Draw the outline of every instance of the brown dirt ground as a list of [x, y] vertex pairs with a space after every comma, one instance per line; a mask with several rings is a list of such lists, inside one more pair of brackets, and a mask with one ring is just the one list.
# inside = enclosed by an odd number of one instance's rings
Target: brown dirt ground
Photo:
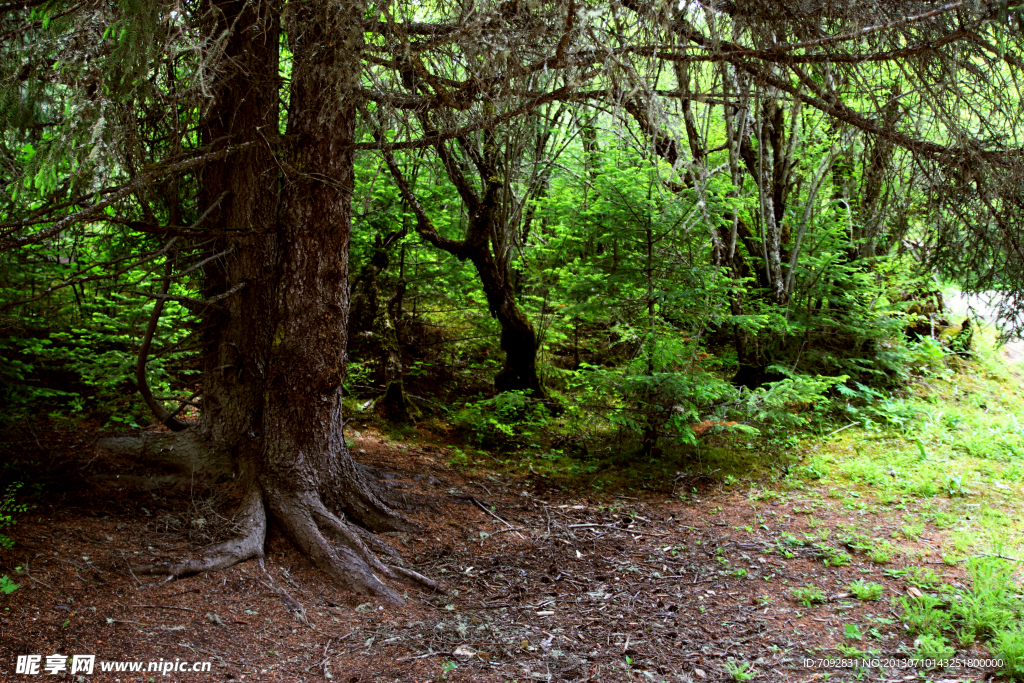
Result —
[[[796, 495], [758, 499], [709, 479], [676, 481], [686, 500], [668, 490], [616, 496], [546, 490], [534, 480], [449, 469], [443, 446], [400, 447], [369, 431], [353, 444], [357, 459], [397, 475], [394, 481], [432, 502], [435, 509], [409, 513], [424, 529], [418, 534], [388, 534], [388, 540], [413, 568], [445, 583], [448, 595], [410, 592], [406, 606], [397, 607], [339, 592], [276, 532], [267, 541], [266, 575], [255, 562], [167, 583], [133, 575], [128, 564], [173, 557], [228, 533], [233, 492], [159, 477], [96, 451], [94, 431], [22, 434], [14, 445], [49, 478], [41, 501], [12, 529], [16, 547], [0, 554], [0, 574], [9, 573], [22, 588], [0, 599], [0, 681], [34, 680], [14, 673], [16, 654], [95, 654], [98, 661], [210, 660], [212, 673], [97, 673], [80, 681], [386, 681], [729, 681], [728, 661], [752, 663], [758, 681], [863, 680], [975, 681], [993, 677], [993, 669], [953, 669], [926, 675], [911, 669], [826, 669], [805, 665], [804, 657], [838, 657], [840, 643], [875, 648], [879, 657], [903, 658], [911, 643], [889, 601], [909, 588], [857, 553], [847, 567], [827, 567], [807, 549], [797, 548], [788, 560], [776, 551], [781, 534], [808, 532], [808, 502]], [[812, 515], [830, 528], [866, 513], [879, 534], [894, 530], [900, 522], [875, 512], [834, 511], [818, 499]], [[844, 586], [858, 577], [884, 584], [887, 596], [876, 603], [851, 599]], [[826, 603], [808, 608], [792, 600], [790, 589], [809, 583], [824, 588]], [[937, 533], [916, 542], [922, 559], [956, 582], [939, 560]], [[856, 623], [862, 632], [877, 628], [869, 643], [844, 639], [844, 625]], [[303, 613], [292, 612], [274, 589], [286, 591], [303, 606]]]

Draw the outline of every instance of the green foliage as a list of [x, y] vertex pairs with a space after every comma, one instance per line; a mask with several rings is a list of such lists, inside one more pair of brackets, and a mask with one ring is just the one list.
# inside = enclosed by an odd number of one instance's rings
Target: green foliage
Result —
[[749, 392], [744, 392], [739, 401], [734, 414], [747, 416], [752, 422], [777, 429], [794, 429], [806, 426], [815, 409], [827, 401], [827, 393], [840, 386], [849, 378], [845, 376], [832, 377], [822, 376], [796, 376], [772, 383], [768, 383]]
[[867, 601], [877, 601], [882, 595], [884, 588], [881, 584], [867, 581], [863, 579], [859, 579], [849, 584], [848, 589], [857, 599]]
[[922, 634], [916, 640], [913, 656], [918, 659], [934, 662], [933, 668], [943, 668], [939, 662], [953, 658], [957, 651], [951, 646], [945, 638], [939, 635], [927, 634]]
[[441, 671], [439, 675], [439, 680], [447, 679], [448, 674], [458, 669], [458, 665], [455, 662], [449, 661], [442, 663]]
[[[1015, 564], [1002, 559], [991, 557], [968, 558], [966, 569], [973, 583], [969, 589], [940, 586], [943, 597], [927, 594], [917, 597], [899, 599], [904, 611], [902, 618], [910, 632], [919, 635], [914, 656], [925, 659], [937, 660], [951, 658], [955, 650], [948, 644], [944, 633], [954, 631], [961, 645], [969, 646], [978, 639], [988, 639], [993, 652], [1004, 660], [1004, 673], [1018, 681], [1024, 674], [1024, 637], [1019, 624], [1024, 615], [1024, 600], [1014, 579]], [[922, 585], [935, 586], [939, 578], [909, 571], [901, 574], [908, 580]]]
[[14, 482], [7, 487], [0, 498], [0, 549], [9, 549], [13, 547], [14, 541], [2, 531], [15, 525], [16, 521], [14, 515], [25, 512], [27, 508], [25, 504], [18, 504], [15, 497], [18, 491], [22, 486], [22, 482]]
[[912, 567], [894, 573], [894, 576], [900, 576], [909, 584], [922, 589], [937, 589], [941, 584], [941, 579], [935, 571], [929, 567]]
[[[20, 585], [15, 583], [6, 575], [0, 575], [0, 593], [9, 595], [20, 588]], [[16, 568], [20, 570], [20, 567]]]
[[724, 664], [725, 671], [734, 681], [741, 682], [750, 681], [756, 676], [756, 672], [750, 662], [736, 662], [728, 659]]
[[791, 594], [796, 601], [808, 607], [823, 603], [825, 599], [824, 591], [818, 587], [813, 585], [791, 588]]
[[865, 429], [879, 430], [883, 427], [893, 427], [905, 431], [911, 427], [920, 416], [919, 410], [905, 400], [893, 397], [890, 393], [877, 390], [858, 382], [852, 382], [853, 387], [842, 385], [836, 387], [840, 395], [844, 400], [840, 408], [848, 417], [861, 423]]
[[941, 599], [932, 595], [924, 594], [919, 597], [900, 598], [899, 602], [904, 611], [902, 619], [911, 633], [937, 636], [951, 625], [951, 615], [945, 609], [945, 605]]
[[815, 547], [825, 566], [837, 567], [850, 565], [852, 561], [851, 556], [847, 553], [838, 550], [828, 545], [818, 543]]
[[990, 637], [1023, 615], [1019, 590], [1013, 581], [1014, 565], [1004, 560], [983, 557], [968, 559], [966, 569], [972, 580], [972, 589], [956, 591], [950, 603], [950, 612], [961, 623], [961, 632], [977, 637]]
[[992, 641], [992, 648], [995, 655], [1003, 661], [1003, 666], [1000, 673], [1016, 681], [1024, 681], [1024, 625], [1019, 623], [999, 632]]
[[547, 406], [542, 402], [532, 398], [525, 392], [505, 392], [492, 397], [465, 404], [464, 408], [453, 415], [453, 423], [459, 426], [471, 435], [472, 440], [481, 446], [499, 449], [527, 445], [535, 434], [546, 427], [551, 419]]
[[600, 401], [601, 412], [611, 427], [630, 440], [639, 440], [646, 434], [668, 437], [676, 443], [693, 444], [696, 438], [689, 426], [735, 391], [717, 377], [693, 367], [688, 373], [679, 361], [695, 354], [692, 345], [670, 339], [667, 343], [659, 341], [649, 345], [647, 357], [614, 369], [585, 366], [579, 380], [588, 385], [585, 391]]
[[[56, 410], [78, 416], [90, 413], [123, 425], [134, 425], [149, 418], [148, 412], [134, 396], [134, 370], [141, 336], [155, 301], [104, 287], [88, 288], [84, 286], [55, 291], [38, 302], [23, 307], [18, 317], [8, 319], [8, 334], [0, 338], [0, 397], [9, 405], [4, 417], [14, 419], [43, 410]], [[188, 348], [192, 332], [189, 314], [177, 301], [166, 302], [147, 366], [147, 378], [156, 396], [164, 395], [196, 376], [194, 351]], [[73, 251], [71, 245], [28, 251], [20, 264], [8, 272], [11, 279], [19, 284], [51, 278], [63, 279], [73, 272], [70, 265], [60, 262], [75, 258], [77, 268], [89, 268], [89, 262], [105, 259], [111, 251]], [[148, 278], [146, 269], [140, 267], [125, 274], [135, 280]], [[17, 297], [17, 289], [0, 289], [0, 299]], [[178, 283], [173, 291], [187, 295], [185, 286]], [[128, 242], [138, 238], [127, 234]]]
[[[893, 428], [915, 438], [922, 464], [908, 477], [891, 476], [878, 467], [850, 466], [849, 477], [880, 487], [969, 495], [960, 474], [938, 464], [945, 450], [1004, 460], [1024, 451], [1019, 423], [926, 435], [928, 416], [904, 389], [915, 378], [945, 376], [951, 363], [948, 348], [930, 337], [908, 341], [907, 324], [924, 319], [914, 300], [936, 285], [905, 244], [927, 241], [931, 191], [859, 130], [838, 135], [825, 114], [778, 103], [790, 130], [773, 198], [778, 204], [784, 297], [771, 289], [762, 187], [747, 158], [731, 173], [726, 123], [714, 103], [686, 100], [701, 124], [690, 142], [706, 150], [697, 166], [668, 161], [644, 141], [650, 130], [581, 104], [550, 103], [449, 146], [455, 165], [472, 166], [485, 138], [505, 156], [496, 172], [504, 183], [492, 246], [519, 306], [535, 325], [541, 345], [537, 364], [556, 400], [544, 407], [521, 395], [493, 396], [492, 378], [501, 366], [500, 332], [472, 261], [432, 247], [416, 234], [417, 219], [377, 154], [356, 155], [351, 265], [369, 260], [376, 236], [402, 230], [399, 265], [380, 276], [385, 289], [407, 291], [398, 312], [407, 379], [476, 446], [584, 453], [690, 457], [728, 440], [746, 449], [791, 450], [803, 432], [831, 433], [839, 416], [874, 431]], [[234, 73], [221, 59], [222, 42], [209, 38], [207, 18], [188, 5], [169, 13], [161, 3], [124, 0], [88, 22], [49, 3], [9, 13], [25, 24], [23, 39], [4, 46], [3, 65], [17, 86], [0, 93], [0, 111], [5, 119], [3, 188], [5, 219], [30, 221], [18, 235], [47, 230], [72, 207], [92, 206], [101, 195], [166, 163], [208, 152], [202, 124], [218, 91], [211, 75]], [[133, 395], [132, 368], [151, 299], [134, 293], [155, 288], [151, 257], [168, 238], [153, 225], [187, 226], [200, 219], [204, 208], [203, 171], [197, 167], [160, 177], [68, 228], [3, 257], [0, 306], [16, 315], [0, 321], [0, 395], [13, 419], [45, 408], [132, 427], [148, 417]], [[441, 237], [462, 240], [470, 223], [463, 188], [451, 182], [440, 154], [397, 149], [397, 162]], [[199, 342], [191, 334], [201, 316], [168, 302], [147, 371], [155, 394], [196, 388]], [[376, 392], [375, 362], [353, 337], [346, 390], [350, 405], [361, 405]], [[357, 136], [367, 142], [380, 122], [388, 139], [423, 133], [414, 119], [399, 121], [381, 105], [370, 103], [374, 118], [357, 122]], [[174, 257], [178, 274], [207, 256], [202, 225]], [[173, 282], [171, 295], [196, 297], [209, 284], [201, 271]], [[814, 460], [792, 468], [796, 478], [820, 479], [827, 468]], [[281, 83], [287, 83], [294, 55], [282, 43]], [[743, 368], [753, 368], [752, 389], [737, 389]], [[399, 86], [382, 67], [379, 87]], [[751, 138], [744, 154], [756, 154], [763, 141]], [[695, 65], [688, 78], [709, 76]]]

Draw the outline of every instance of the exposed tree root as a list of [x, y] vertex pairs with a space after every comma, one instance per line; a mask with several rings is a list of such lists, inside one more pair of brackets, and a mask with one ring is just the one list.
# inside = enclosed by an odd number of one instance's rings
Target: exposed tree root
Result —
[[338, 540], [347, 545], [360, 555], [370, 568], [375, 572], [382, 574], [388, 578], [400, 580], [413, 586], [425, 586], [433, 590], [441, 590], [437, 583], [415, 572], [396, 565], [384, 565], [375, 554], [368, 550], [362, 539], [371, 539], [374, 546], [382, 547], [384, 553], [401, 560], [394, 550], [364, 530], [354, 525], [348, 524], [337, 517], [329, 513], [323, 520], [323, 524], [337, 535]]
[[[261, 478], [248, 485], [236, 517], [241, 521], [242, 531], [236, 537], [206, 549], [199, 558], [134, 566], [134, 571], [141, 574], [165, 574], [173, 578], [226, 568], [254, 558], [262, 560], [269, 516], [274, 518], [292, 542], [343, 589], [359, 594], [376, 596], [393, 603], [401, 603], [403, 598], [383, 581], [392, 580], [435, 591], [441, 590], [436, 582], [402, 566], [402, 559], [395, 550], [368, 530], [346, 519], [350, 515], [375, 531], [407, 531], [417, 529], [416, 525], [395, 512], [375, 494], [366, 480], [376, 483], [377, 470], [356, 465], [353, 471], [341, 474], [336, 486], [325, 487], [332, 493], [329, 503], [316, 491], [296, 490], [271, 478]], [[205, 444], [187, 431], [173, 434], [162, 433], [131, 439], [110, 439], [102, 446], [117, 452], [183, 466], [194, 467], [204, 460], [201, 450]], [[386, 565], [380, 557], [389, 558]]]
[[334, 509], [347, 515], [369, 529], [376, 532], [417, 530], [418, 526], [395, 512], [385, 501], [388, 497], [388, 490], [381, 486], [376, 478], [372, 478], [364, 474], [365, 469], [349, 457], [338, 462], [339, 470], [333, 473], [332, 482], [322, 488], [330, 497], [324, 501]]
[[204, 439], [192, 428], [181, 432], [144, 432], [136, 436], [114, 437], [102, 438], [97, 441], [97, 447], [117, 455], [128, 457], [139, 463], [174, 469], [186, 475], [214, 479], [231, 475], [233, 467], [233, 461], [229, 454], [218, 449], [212, 444]]
[[438, 583], [412, 570], [398, 566], [392, 565], [388, 567], [395, 577], [402, 579], [411, 584], [429, 588], [433, 591], [447, 593]]
[[380, 555], [385, 555], [398, 562], [401, 563], [402, 559], [398, 553], [388, 544], [382, 541], [374, 534], [362, 528], [355, 525], [349, 525], [352, 530], [362, 541], [366, 545], [374, 552]]
[[[373, 496], [384, 502], [391, 503], [391, 498], [395, 497], [394, 490], [404, 488], [404, 484], [392, 481], [399, 476], [393, 473], [368, 465], [353, 460], [355, 471], [367, 485], [367, 491]], [[396, 500], [395, 508], [401, 506], [402, 500]]]
[[259, 486], [250, 486], [244, 497], [239, 510], [239, 517], [243, 523], [244, 533], [230, 540], [215, 545], [206, 550], [201, 558], [186, 561], [134, 566], [133, 571], [145, 574], [164, 574], [177, 577], [208, 571], [223, 569], [253, 558], [262, 558], [267, 526], [267, 519]]
[[408, 493], [403, 490], [407, 485], [390, 481], [399, 475], [354, 461], [356, 470], [367, 483], [367, 490], [379, 500], [394, 508], [404, 510], [430, 510], [434, 509], [425, 497]]
[[[326, 508], [314, 492], [268, 491], [268, 502], [272, 514], [298, 548], [312, 560], [315, 565], [333, 578], [342, 588], [358, 594], [373, 595], [394, 603], [403, 602], [398, 594], [384, 583], [374, 572], [374, 565], [383, 566], [380, 562], [365, 546], [351, 529]], [[321, 529], [321, 525], [341, 543], [336, 546], [331, 544]]]

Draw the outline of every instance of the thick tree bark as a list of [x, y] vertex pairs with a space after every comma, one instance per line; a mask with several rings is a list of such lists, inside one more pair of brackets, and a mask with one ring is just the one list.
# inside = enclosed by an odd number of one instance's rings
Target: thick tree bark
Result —
[[[278, 168], [271, 147], [260, 143], [232, 158], [206, 166], [201, 177], [200, 206], [206, 216], [200, 226], [231, 234], [217, 239], [208, 248], [208, 263], [202, 268], [207, 299], [242, 285], [242, 289], [221, 302], [220, 310], [210, 310], [203, 322], [203, 394], [200, 420], [194, 429], [216, 449], [226, 452], [241, 461], [258, 449], [259, 423], [263, 394], [261, 389], [270, 341], [270, 329], [253, 323], [252, 312], [269, 310], [279, 252], [276, 228], [279, 198]], [[245, 0], [223, 0], [211, 3], [206, 14], [214, 24], [206, 29], [211, 36], [230, 31], [225, 51], [230, 63], [220, 80], [202, 136], [206, 145], [225, 138], [239, 143], [258, 142], [277, 134], [279, 123], [279, 45], [280, 27], [277, 7]]]
[[[175, 438], [162, 434], [148, 434], [139, 439], [106, 439], [99, 446], [151, 462], [159, 458], [189, 474], [222, 475], [232, 471], [253, 486], [257, 468], [252, 466], [253, 454], [258, 451], [262, 377], [270, 338], [266, 327], [252, 324], [251, 312], [268, 310], [278, 248], [274, 232], [278, 207], [278, 168], [268, 145], [254, 145], [228, 159], [212, 162], [202, 169], [198, 201], [200, 217], [195, 227], [214, 231], [221, 235], [207, 244], [203, 253], [204, 298], [210, 299], [241, 288], [205, 311], [201, 329], [203, 374], [200, 419]], [[240, 144], [258, 142], [278, 130], [279, 90], [278, 62], [280, 26], [277, 8], [247, 0], [209, 0], [203, 5], [204, 33], [213, 36], [227, 35], [225, 50], [228, 66], [217, 78], [211, 107], [199, 133], [205, 146], [228, 140]]]
[[[262, 554], [267, 518], [273, 518], [300, 550], [344, 588], [400, 603], [401, 597], [381, 579], [398, 579], [437, 588], [435, 584], [412, 571], [382, 563], [374, 552], [390, 550], [368, 532], [414, 528], [384, 502], [380, 489], [352, 459], [342, 436], [342, 384], [345, 377], [349, 304], [348, 266], [356, 102], [361, 66], [363, 0], [311, 0], [294, 7], [287, 30], [293, 55], [288, 132], [294, 142], [280, 165], [265, 156], [209, 170], [206, 181], [211, 204], [221, 221], [240, 221], [228, 226], [258, 233], [228, 242], [222, 270], [208, 272], [211, 287], [224, 288], [245, 281], [246, 286], [219, 317], [209, 321], [204, 415], [195, 432], [203, 434], [213, 450], [223, 447], [231, 451], [245, 482], [240, 536], [207, 550], [202, 558], [141, 567], [143, 571], [179, 575], [221, 568]], [[227, 78], [219, 102], [224, 106], [210, 126], [217, 132], [242, 137], [276, 130], [276, 97], [263, 97], [276, 87], [277, 24], [270, 14], [260, 19], [249, 4], [231, 2], [223, 5], [225, 22], [237, 21], [231, 49], [250, 68], [238, 70], [245, 77]], [[277, 176], [260, 172], [280, 166], [290, 171], [278, 205], [265, 197]], [[262, 21], [267, 33], [261, 36], [249, 27]], [[274, 231], [264, 237], [257, 231], [269, 223]], [[269, 85], [265, 92], [258, 87], [262, 76]], [[265, 108], [256, 114], [247, 110], [258, 104]], [[252, 87], [243, 98], [236, 89]]]

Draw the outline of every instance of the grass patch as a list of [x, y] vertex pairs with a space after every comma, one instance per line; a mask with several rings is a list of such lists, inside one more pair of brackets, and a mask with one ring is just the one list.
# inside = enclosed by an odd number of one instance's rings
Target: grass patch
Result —
[[870, 582], [862, 579], [853, 582], [848, 585], [848, 589], [857, 599], [865, 601], [875, 601], [881, 598], [884, 588], [881, 584]]
[[946, 604], [939, 598], [932, 595], [925, 594], [919, 597], [901, 598], [897, 601], [903, 608], [902, 620], [912, 634], [927, 635], [939, 635], [951, 626], [951, 614], [945, 610]]
[[914, 658], [930, 662], [934, 662], [930, 668], [943, 668], [937, 663], [943, 660], [951, 659], [955, 656], [956, 651], [943, 636], [925, 634], [916, 639], [915, 646], [913, 654]]
[[1003, 661], [1003, 669], [999, 672], [1017, 681], [1024, 681], [1024, 625], [1018, 624], [1013, 627], [1002, 631], [995, 637], [992, 643], [992, 648], [995, 655]]
[[791, 594], [794, 599], [805, 606], [810, 607], [817, 604], [822, 604], [825, 600], [825, 595], [822, 589], [813, 585], [798, 587], [791, 589]]

